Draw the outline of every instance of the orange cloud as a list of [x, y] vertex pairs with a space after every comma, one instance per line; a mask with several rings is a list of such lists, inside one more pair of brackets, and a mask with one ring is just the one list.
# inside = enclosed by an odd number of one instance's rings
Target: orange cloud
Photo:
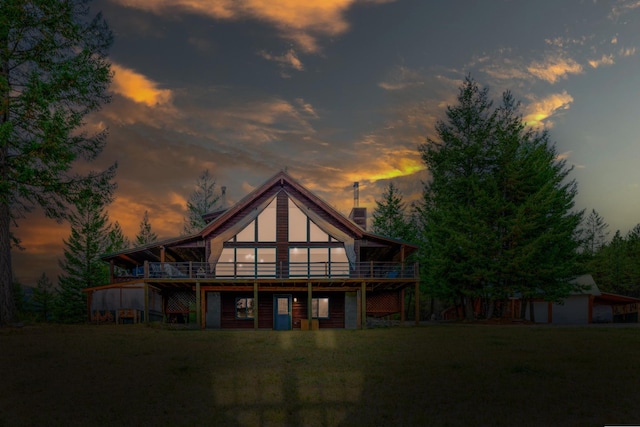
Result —
[[158, 14], [169, 13], [175, 13], [176, 9], [208, 16], [216, 19], [237, 20], [249, 18], [268, 22], [279, 30], [283, 38], [294, 41], [300, 49], [309, 53], [316, 52], [320, 49], [316, 38], [336, 36], [348, 31], [349, 25], [345, 17], [347, 10], [357, 2], [382, 3], [390, 0], [375, 1], [359, 0], [242, 0], [111, 0], [123, 5], [153, 12]]
[[282, 55], [273, 55], [268, 53], [264, 51], [259, 52], [258, 54], [269, 61], [273, 61], [277, 63], [286, 68], [291, 68], [300, 71], [304, 70], [304, 66], [297, 56], [294, 49], [290, 49]]
[[114, 73], [111, 89], [114, 92], [137, 103], [144, 104], [149, 107], [170, 104], [172, 99], [172, 92], [168, 89], [158, 89], [158, 84], [152, 81], [143, 75], [137, 72], [114, 63], [112, 63], [112, 69]]
[[544, 61], [538, 62], [533, 62], [527, 69], [531, 74], [540, 79], [553, 83], [562, 78], [566, 78], [567, 74], [581, 74], [583, 71], [583, 67], [573, 59], [557, 56], [548, 58]]
[[551, 127], [552, 123], [547, 121], [551, 116], [562, 110], [566, 110], [570, 108], [570, 105], [575, 99], [565, 91], [561, 92], [563, 93], [552, 94], [542, 99], [533, 101], [526, 109], [524, 120], [529, 126], [533, 126], [542, 125], [547, 127]]
[[599, 66], [606, 65], [612, 65], [614, 64], [613, 55], [601, 55], [603, 56], [599, 59], [591, 60], [588, 61], [590, 66], [594, 68], [598, 68]]

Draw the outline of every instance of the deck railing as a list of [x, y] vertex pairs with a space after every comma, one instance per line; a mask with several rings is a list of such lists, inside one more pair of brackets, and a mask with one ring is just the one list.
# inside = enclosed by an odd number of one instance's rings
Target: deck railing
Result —
[[280, 278], [290, 279], [305, 278], [366, 278], [389, 279], [417, 279], [418, 270], [415, 263], [373, 262], [352, 263], [344, 262], [290, 262], [230, 263], [220, 262], [216, 263], [200, 262], [145, 262], [145, 264], [129, 271], [123, 271], [114, 278], [115, 282], [132, 278], [181, 279], [244, 279], [253, 278], [257, 279]]

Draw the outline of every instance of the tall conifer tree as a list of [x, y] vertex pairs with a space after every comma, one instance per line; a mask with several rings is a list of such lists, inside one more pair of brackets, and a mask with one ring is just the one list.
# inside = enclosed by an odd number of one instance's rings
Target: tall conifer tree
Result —
[[108, 216], [105, 209], [106, 201], [100, 196], [88, 191], [76, 202], [76, 207], [69, 217], [71, 225], [71, 233], [68, 239], [64, 241], [64, 255], [60, 265], [64, 272], [59, 278], [59, 292], [56, 304], [56, 317], [59, 321], [71, 323], [84, 321], [87, 317], [86, 297], [82, 291], [84, 288], [103, 285], [108, 283], [108, 272], [100, 258], [105, 252], [109, 244], [109, 229]]
[[570, 280], [576, 272], [576, 261], [578, 244], [577, 233], [583, 213], [573, 211], [577, 187], [575, 181], [567, 179], [571, 170], [557, 155], [546, 131], [538, 132], [526, 127], [518, 111], [519, 106], [509, 92], [504, 92], [501, 105], [495, 108], [488, 97], [488, 90], [482, 88], [468, 76], [459, 91], [458, 105], [447, 107], [447, 120], [438, 122], [436, 129], [440, 140], [429, 139], [421, 148], [422, 157], [432, 176], [426, 186], [423, 208], [426, 244], [423, 250], [423, 258], [430, 275], [430, 286], [436, 294], [467, 303], [466, 316], [472, 317], [470, 302], [480, 296], [493, 301], [519, 292], [530, 302], [535, 296], [556, 301], [568, 295], [572, 288]]
[[10, 231], [11, 224], [35, 206], [40, 206], [48, 216], [59, 219], [64, 217], [68, 206], [84, 187], [91, 185], [95, 192], [110, 192], [113, 187], [111, 180], [115, 172], [115, 166], [102, 173], [77, 174], [73, 172], [74, 162], [79, 159], [92, 160], [102, 151], [106, 138], [105, 130], [94, 134], [82, 130], [84, 117], [109, 100], [107, 88], [111, 79], [110, 67], [107, 61], [107, 52], [112, 42], [112, 35], [101, 15], [90, 16], [87, 0], [1, 0], [0, 5], [0, 325], [14, 321], [15, 309], [12, 294], [13, 284], [11, 254], [11, 244], [15, 240]]

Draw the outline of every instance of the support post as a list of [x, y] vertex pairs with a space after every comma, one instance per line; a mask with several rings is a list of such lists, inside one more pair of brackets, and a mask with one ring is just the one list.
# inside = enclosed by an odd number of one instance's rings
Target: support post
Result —
[[404, 287], [401, 291], [400, 296], [401, 316], [401, 326], [404, 326], [405, 320], [405, 291]]
[[202, 301], [201, 297], [201, 293], [200, 282], [196, 281], [195, 285], [196, 301], [196, 324], [201, 326], [202, 322], [201, 321], [202, 317], [201, 302]]
[[259, 313], [258, 292], [258, 282], [254, 280], [254, 328], [256, 331], [259, 327]]
[[415, 303], [415, 324], [417, 327], [420, 323], [420, 292], [419, 281], [416, 281], [415, 286], [415, 299], [414, 297]]
[[[149, 325], [149, 286], [147, 282], [145, 280], [144, 287], [144, 320], [146, 325]], [[144, 265], [148, 266], [147, 264]]]
[[360, 313], [361, 311], [361, 329], [366, 329], [366, 282], [362, 282], [361, 285], [361, 299], [360, 297], [361, 308]]
[[308, 290], [307, 301], [307, 312], [308, 326], [308, 330], [312, 330], [312, 313], [313, 315], [312, 308], [312, 285], [311, 281], [308, 281], [307, 286]]

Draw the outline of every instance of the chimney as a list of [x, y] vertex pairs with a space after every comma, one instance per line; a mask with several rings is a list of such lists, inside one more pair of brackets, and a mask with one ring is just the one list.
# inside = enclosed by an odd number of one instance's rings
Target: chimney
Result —
[[353, 185], [354, 191], [354, 206], [348, 218], [361, 228], [366, 231], [366, 217], [367, 215], [365, 207], [359, 207], [359, 183], [355, 181]]

